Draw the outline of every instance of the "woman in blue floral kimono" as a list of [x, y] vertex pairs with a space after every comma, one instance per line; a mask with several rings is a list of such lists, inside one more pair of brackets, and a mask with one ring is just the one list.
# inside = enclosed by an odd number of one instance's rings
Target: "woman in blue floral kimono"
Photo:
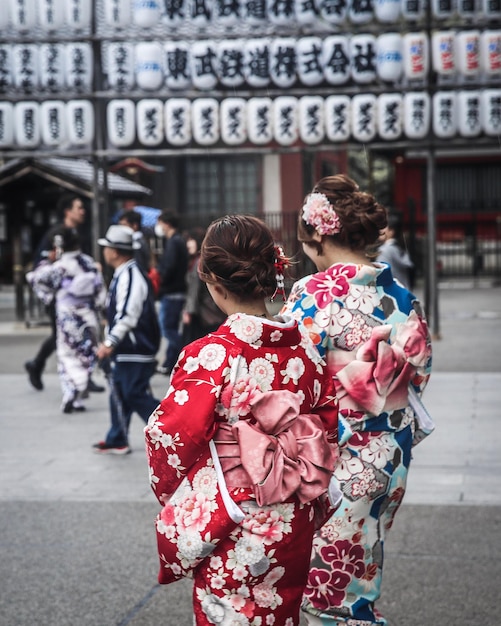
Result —
[[395, 281], [388, 265], [371, 262], [368, 250], [374, 250], [387, 219], [386, 210], [369, 194], [361, 192], [355, 182], [343, 174], [321, 179], [306, 199], [298, 223], [298, 235], [306, 254], [316, 265], [318, 272], [300, 280], [293, 286], [285, 311], [297, 319], [313, 340], [333, 376], [339, 400], [340, 417], [350, 425], [352, 434], [341, 452], [334, 472], [343, 493], [341, 505], [317, 533], [313, 543], [312, 561], [302, 607], [310, 625], [334, 625], [367, 626], [387, 624], [373, 605], [380, 595], [384, 539], [404, 496], [412, 446], [433, 429], [418, 399], [430, 375], [431, 345], [423, 311], [415, 296]]
[[38, 297], [47, 305], [55, 300], [56, 312], [56, 343], [58, 370], [62, 391], [62, 409], [65, 414], [86, 409], [81, 401], [86, 395], [90, 375], [96, 361], [95, 353], [99, 336], [99, 311], [105, 306], [106, 290], [100, 269], [91, 257], [81, 252], [78, 236], [73, 229], [63, 227], [54, 232], [53, 247], [48, 260], [41, 263], [27, 275], [27, 279]]

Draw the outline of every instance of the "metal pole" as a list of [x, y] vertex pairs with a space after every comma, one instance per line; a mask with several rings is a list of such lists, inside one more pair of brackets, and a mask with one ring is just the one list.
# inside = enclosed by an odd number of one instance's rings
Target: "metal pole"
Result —
[[436, 222], [435, 199], [435, 154], [432, 147], [427, 153], [427, 217], [428, 251], [428, 274], [427, 279], [428, 285], [427, 294], [429, 298], [426, 308], [429, 314], [430, 331], [433, 339], [440, 339], [439, 311], [438, 292], [437, 261], [436, 244]]

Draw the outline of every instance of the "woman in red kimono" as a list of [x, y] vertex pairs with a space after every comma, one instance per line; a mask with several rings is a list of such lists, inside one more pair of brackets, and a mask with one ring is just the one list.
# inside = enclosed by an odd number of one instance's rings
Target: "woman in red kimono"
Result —
[[[277, 253], [270, 230], [259, 219], [247, 216], [228, 216], [215, 221], [208, 230], [201, 249], [200, 274], [215, 301], [228, 317], [218, 330], [186, 346], [178, 359], [167, 394], [151, 417], [145, 431], [152, 489], [164, 508], [156, 521], [161, 566], [159, 582], [170, 582], [183, 575], [194, 576], [193, 600], [196, 625], [298, 626], [302, 593], [306, 582], [314, 530], [332, 510], [338, 493], [328, 486], [337, 455], [337, 401], [330, 377], [326, 376], [325, 365], [310, 341], [300, 333], [295, 320], [269, 316], [264, 300], [275, 292]], [[223, 516], [217, 473], [217, 457], [220, 462], [226, 485], [238, 513], [226, 535], [219, 530], [216, 519]], [[210, 439], [215, 443], [218, 454], [215, 462], [207, 450]], [[174, 547], [168, 557], [161, 546]]]

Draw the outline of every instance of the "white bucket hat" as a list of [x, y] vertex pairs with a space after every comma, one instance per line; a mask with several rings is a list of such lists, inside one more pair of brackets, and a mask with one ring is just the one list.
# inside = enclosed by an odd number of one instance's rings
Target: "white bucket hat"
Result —
[[113, 225], [108, 228], [104, 238], [100, 238], [97, 242], [99, 246], [114, 248], [121, 250], [132, 251], [139, 247], [138, 243], [133, 240], [134, 231], [126, 225]]

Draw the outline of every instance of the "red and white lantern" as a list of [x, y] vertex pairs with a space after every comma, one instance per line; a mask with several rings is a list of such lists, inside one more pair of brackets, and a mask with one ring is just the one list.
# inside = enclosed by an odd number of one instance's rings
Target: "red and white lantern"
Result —
[[446, 139], [454, 137], [457, 133], [458, 129], [457, 108], [457, 96], [455, 91], [440, 91], [433, 94], [432, 109], [432, 127], [434, 135], [442, 139]]
[[482, 132], [481, 115], [481, 92], [476, 90], [470, 91], [462, 91], [458, 92], [458, 126], [459, 132], [462, 137], [476, 137]]
[[403, 37], [403, 52], [404, 76], [410, 80], [423, 79], [427, 76], [429, 69], [429, 48], [427, 35], [423, 32], [406, 33]]
[[401, 35], [398, 33], [386, 33], [377, 37], [376, 44], [376, 67], [377, 75], [382, 81], [394, 83], [399, 80], [403, 72], [403, 44]]
[[343, 95], [334, 95], [326, 98], [324, 104], [324, 114], [326, 135], [329, 141], [340, 142], [348, 141], [350, 135], [351, 119], [350, 117], [351, 103], [349, 96]]
[[455, 39], [456, 35], [454, 31], [450, 30], [433, 31], [431, 42], [432, 54], [432, 66], [434, 71], [443, 76], [448, 76], [454, 74], [456, 70], [455, 61]]
[[40, 130], [39, 107], [38, 102], [24, 101], [14, 104], [14, 129], [15, 143], [22, 148], [36, 148], [40, 143]]
[[323, 41], [322, 62], [324, 75], [327, 82], [332, 85], [338, 85], [345, 84], [350, 79], [351, 73], [350, 53], [349, 40], [347, 36], [341, 35], [334, 35], [326, 37]]
[[260, 145], [266, 144], [272, 141], [273, 137], [273, 102], [271, 98], [263, 97], [249, 99], [247, 106], [248, 130], [248, 135], [249, 139], [253, 144]]
[[303, 85], [312, 86], [318, 85], [324, 81], [323, 62], [322, 63], [323, 45], [321, 37], [312, 36], [310, 37], [303, 37], [298, 40], [296, 48], [297, 56], [297, 71], [299, 79]]
[[298, 99], [291, 96], [279, 96], [273, 102], [273, 131], [275, 140], [281, 145], [285, 146], [289, 146], [293, 144], [298, 140], [299, 134]]
[[165, 136], [168, 143], [174, 146], [184, 146], [190, 143], [192, 139], [191, 101], [187, 98], [170, 98], [165, 103]]
[[94, 110], [91, 102], [86, 100], [72, 100], [67, 103], [66, 107], [67, 121], [68, 139], [71, 145], [84, 146], [92, 143], [94, 136]]
[[107, 129], [109, 142], [114, 146], [120, 148], [128, 147], [134, 143], [136, 130], [136, 112], [134, 102], [128, 99], [116, 99], [109, 102], [107, 106]]
[[361, 142], [371, 141], [376, 135], [376, 124], [377, 100], [375, 94], [356, 94], [351, 101], [351, 111], [352, 133], [355, 140]]
[[194, 140], [200, 145], [205, 146], [209, 146], [218, 142], [220, 137], [219, 110], [219, 104], [217, 100], [213, 98], [197, 98], [192, 103], [192, 130]]
[[483, 132], [488, 136], [499, 137], [501, 134], [501, 89], [487, 89], [482, 91], [481, 96], [481, 124]]
[[401, 94], [397, 93], [381, 94], [377, 100], [377, 128], [379, 136], [385, 140], [396, 140], [401, 136], [403, 128], [403, 99]]
[[487, 30], [482, 32], [480, 38], [480, 61], [481, 71], [490, 77], [501, 76], [501, 30]]
[[164, 139], [164, 106], [161, 100], [157, 99], [144, 99], [137, 102], [136, 107], [136, 126], [137, 138], [142, 145], [149, 146], [158, 146]]
[[55, 100], [44, 101], [40, 105], [40, 121], [41, 137], [42, 143], [48, 146], [58, 146], [65, 142], [66, 136], [66, 108], [63, 101]]
[[478, 75], [480, 71], [480, 32], [475, 30], [469, 31], [462, 31], [457, 34], [456, 39], [456, 48], [457, 66], [460, 73], [464, 76], [469, 77], [473, 77]]
[[425, 92], [409, 92], [403, 95], [404, 133], [409, 139], [422, 139], [426, 137], [430, 129], [431, 113], [431, 106], [429, 94]]
[[0, 147], [7, 148], [12, 146], [14, 142], [14, 107], [12, 103], [8, 102], [0, 102]]
[[220, 129], [222, 141], [227, 145], [233, 146], [243, 144], [247, 139], [247, 104], [245, 99], [236, 97], [234, 98], [227, 98], [222, 101], [220, 105]]
[[135, 62], [135, 77], [138, 87], [146, 91], [154, 91], [160, 88], [164, 81], [163, 62], [163, 50], [161, 44], [157, 42], [142, 42], [137, 44], [136, 43], [134, 56]]
[[299, 112], [299, 134], [302, 141], [307, 144], [318, 144], [324, 139], [325, 135], [324, 108], [324, 101], [322, 97], [318, 96], [304, 96], [299, 99], [298, 114]]

